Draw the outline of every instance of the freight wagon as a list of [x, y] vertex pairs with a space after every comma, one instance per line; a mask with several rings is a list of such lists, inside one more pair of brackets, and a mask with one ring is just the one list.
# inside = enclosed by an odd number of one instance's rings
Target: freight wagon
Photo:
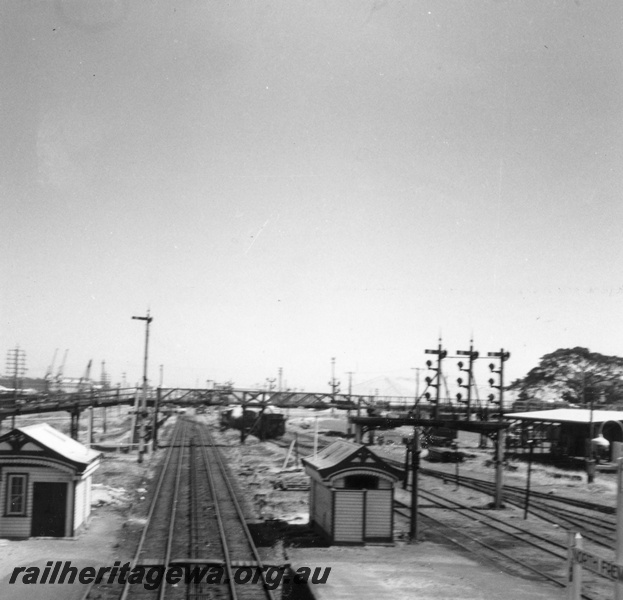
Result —
[[220, 413], [220, 423], [221, 429], [233, 428], [238, 430], [242, 430], [246, 435], [252, 434], [261, 440], [278, 438], [285, 433], [285, 416], [281, 413], [273, 411], [275, 409], [268, 408], [263, 411], [258, 408], [244, 408], [238, 406], [231, 408], [223, 409]]

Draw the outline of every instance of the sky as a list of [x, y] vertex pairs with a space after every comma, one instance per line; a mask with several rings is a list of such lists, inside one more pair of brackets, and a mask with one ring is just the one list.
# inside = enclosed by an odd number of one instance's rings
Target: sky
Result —
[[[113, 382], [137, 383], [142, 377], [145, 323], [130, 318], [150, 314], [149, 381], [167, 386], [197, 386], [230, 380], [238, 387], [262, 386], [282, 369], [284, 387], [327, 392], [332, 358], [343, 389], [351, 371], [355, 387], [378, 377], [410, 380], [440, 338], [451, 356], [473, 343], [481, 355], [504, 348], [512, 354], [506, 365], [508, 381], [526, 374], [543, 355], [559, 348], [583, 346], [604, 354], [623, 355], [623, 244], [621, 240], [623, 161], [623, 9], [619, 1], [506, 0], [342, 0], [220, 1], [212, 0], [10, 0], [0, 3], [0, 224], [0, 352], [23, 348], [29, 377], [44, 376], [58, 347], [55, 371], [68, 349], [65, 375], [82, 376], [90, 359], [97, 378], [102, 360]], [[487, 360], [478, 360], [477, 378], [488, 378]], [[459, 375], [455, 360], [446, 362], [448, 373]]]

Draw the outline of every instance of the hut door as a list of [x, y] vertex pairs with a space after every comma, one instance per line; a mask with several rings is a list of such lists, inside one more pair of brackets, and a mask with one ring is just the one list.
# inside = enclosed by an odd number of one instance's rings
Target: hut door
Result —
[[41, 536], [56, 537], [63, 537], [65, 533], [67, 487], [67, 483], [45, 482], [35, 482], [33, 485], [33, 503], [31, 533], [33, 537]]
[[391, 490], [367, 490], [365, 500], [365, 532], [364, 541], [384, 541], [391, 540], [392, 536], [392, 497]]

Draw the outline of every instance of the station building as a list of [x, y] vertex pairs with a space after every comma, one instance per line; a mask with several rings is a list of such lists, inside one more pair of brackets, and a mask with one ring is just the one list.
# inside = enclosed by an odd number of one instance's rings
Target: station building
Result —
[[387, 463], [365, 445], [338, 440], [313, 456], [301, 459], [306, 471], [311, 478], [310, 493], [310, 523], [314, 530], [327, 538], [330, 543], [345, 545], [364, 544], [368, 542], [393, 542], [393, 512], [394, 484], [401, 477], [401, 472]]
[[45, 423], [15, 428], [0, 437], [0, 538], [21, 539], [31, 537], [72, 537], [87, 524], [91, 505], [91, 477], [100, 464], [101, 453], [90, 449]]
[[588, 444], [599, 435], [609, 442], [609, 455], [604, 457], [606, 460], [618, 458], [614, 454], [615, 450], [623, 440], [623, 411], [598, 410], [561, 408], [559, 409], [543, 410], [505, 414], [504, 418], [509, 421], [513, 421], [515, 425], [512, 430], [516, 434], [519, 447], [525, 447], [529, 439], [536, 440], [542, 449], [546, 450], [553, 456], [582, 457], [588, 454]]

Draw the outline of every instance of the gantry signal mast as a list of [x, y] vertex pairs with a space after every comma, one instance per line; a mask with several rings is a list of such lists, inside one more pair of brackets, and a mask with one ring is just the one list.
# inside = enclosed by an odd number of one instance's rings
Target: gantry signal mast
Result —
[[[510, 353], [506, 351], [502, 348], [499, 352], [488, 352], [486, 356], [499, 359], [499, 367], [496, 369], [495, 363], [490, 363], [489, 367], [492, 373], [499, 376], [497, 385], [493, 377], [489, 379], [490, 386], [498, 390], [498, 399], [496, 400], [494, 394], [490, 394], [488, 398], [490, 402], [499, 404], [498, 419], [501, 423], [504, 419], [503, 409], [504, 407], [503, 401], [504, 391], [504, 364], [510, 357]], [[496, 509], [501, 509], [503, 502], [502, 492], [503, 488], [503, 465], [505, 442], [505, 430], [501, 428], [497, 431], [496, 440], [496, 456], [495, 460], [496, 468], [496, 484], [494, 504]]]
[[463, 384], [463, 380], [461, 377], [457, 378], [457, 382], [460, 388], [466, 389], [467, 394], [467, 398], [463, 399], [462, 393], [457, 393], [456, 397], [458, 402], [462, 402], [466, 403], [466, 419], [468, 422], [471, 418], [472, 392], [473, 384], [473, 369], [474, 361], [479, 357], [479, 353], [473, 349], [473, 338], [470, 342], [470, 350], [457, 350], [457, 356], [468, 356], [468, 365], [466, 369], [462, 361], [457, 362], [460, 371], [467, 373], [467, 382]]
[[[427, 386], [435, 388], [435, 399], [434, 404], [433, 419], [438, 419], [440, 410], [440, 400], [441, 382], [443, 378], [442, 371], [442, 361], [447, 355], [447, 351], [442, 348], [442, 341], [439, 337], [438, 348], [436, 349], [426, 349], [425, 354], [432, 354], [437, 356], [437, 366], [433, 368], [433, 364], [431, 360], [427, 360], [426, 364], [429, 370], [430, 370], [436, 373], [433, 377], [427, 376], [425, 379]], [[430, 400], [431, 394], [427, 391], [424, 395], [429, 402]]]

